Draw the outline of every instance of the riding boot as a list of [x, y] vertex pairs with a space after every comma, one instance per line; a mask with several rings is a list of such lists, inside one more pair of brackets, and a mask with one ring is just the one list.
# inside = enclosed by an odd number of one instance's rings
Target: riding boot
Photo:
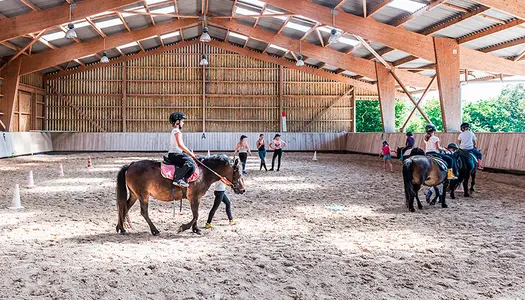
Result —
[[174, 175], [173, 185], [184, 187], [188, 187], [189, 185], [184, 179], [186, 174], [190, 171], [191, 167], [189, 165], [185, 164], [181, 167], [177, 167], [175, 171], [175, 177]]
[[478, 163], [477, 168], [479, 170], [483, 170], [482, 160], [480, 159], [478, 159]]
[[263, 164], [262, 160], [260, 164], [260, 169], [258, 170], [262, 170]]
[[262, 163], [263, 168], [264, 166], [265, 171], [269, 171], [268, 170], [264, 161]]
[[449, 180], [453, 180], [457, 179], [457, 178], [454, 174], [453, 170], [450, 168], [449, 167], [447, 174], [447, 179]]

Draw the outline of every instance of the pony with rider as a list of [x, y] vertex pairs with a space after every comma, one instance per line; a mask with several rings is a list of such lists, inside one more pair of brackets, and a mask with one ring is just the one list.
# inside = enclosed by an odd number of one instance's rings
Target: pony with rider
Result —
[[[433, 187], [436, 192], [437, 197], [429, 204], [434, 204], [438, 196], [443, 207], [447, 207], [445, 200], [445, 194], [448, 188], [451, 194], [451, 198], [455, 198], [454, 192], [457, 186], [463, 183], [464, 189], [464, 196], [469, 197], [474, 190], [476, 170], [482, 168], [481, 160], [482, 156], [481, 152], [477, 148], [477, 139], [474, 133], [470, 132], [470, 125], [464, 122], [460, 127], [462, 133], [458, 136], [459, 146], [455, 143], [450, 143], [445, 150], [441, 145], [441, 141], [436, 135], [437, 128], [432, 124], [425, 125], [424, 150], [414, 147], [415, 141], [411, 132], [407, 132], [407, 139], [405, 148], [398, 148], [398, 155], [404, 160], [403, 167], [403, 174], [405, 189], [406, 203], [410, 211], [415, 211], [414, 206], [414, 199], [417, 199], [418, 209], [422, 208], [420, 201], [418, 197], [418, 192], [422, 185]], [[443, 193], [440, 193], [437, 187], [443, 183]], [[468, 179], [472, 179], [470, 190], [468, 188]]]

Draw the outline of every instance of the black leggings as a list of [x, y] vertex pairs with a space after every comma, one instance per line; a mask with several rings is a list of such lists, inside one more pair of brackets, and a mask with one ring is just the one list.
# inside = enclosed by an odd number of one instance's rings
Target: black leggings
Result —
[[274, 150], [272, 161], [272, 170], [274, 167], [274, 165], [276, 157], [278, 157], [278, 163], [277, 170], [279, 170], [281, 165], [282, 151], [282, 149], [278, 149]]
[[240, 152], [239, 155], [240, 160], [242, 165], [243, 171], [246, 169], [246, 165], [248, 154], [249, 153]]
[[185, 153], [169, 153], [168, 158], [176, 167], [175, 175], [173, 180], [175, 181], [179, 179], [183, 179], [187, 180], [195, 171], [195, 167], [193, 159]]
[[231, 203], [229, 199], [226, 195], [224, 191], [215, 191], [214, 193], [215, 197], [214, 204], [209, 214], [207, 221], [207, 223], [211, 223], [215, 213], [222, 201], [223, 202], [224, 202], [226, 206], [226, 212], [229, 220], [232, 221], [233, 219], [231, 211]]

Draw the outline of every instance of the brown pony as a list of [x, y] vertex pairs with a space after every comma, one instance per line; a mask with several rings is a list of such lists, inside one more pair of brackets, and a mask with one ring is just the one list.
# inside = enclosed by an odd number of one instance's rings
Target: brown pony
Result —
[[[149, 218], [148, 213], [148, 206], [149, 196], [161, 201], [169, 202], [183, 199], [183, 192], [186, 194], [191, 206], [193, 218], [189, 223], [180, 226], [179, 232], [185, 231], [191, 227], [194, 233], [200, 233], [201, 230], [197, 227], [198, 211], [200, 199], [206, 192], [210, 188], [211, 184], [220, 180], [218, 176], [211, 171], [212, 170], [229, 180], [235, 193], [242, 194], [245, 192], [244, 185], [238, 165], [238, 159], [233, 160], [225, 155], [216, 155], [205, 157], [198, 157], [197, 165], [200, 170], [200, 177], [195, 181], [190, 183], [189, 187], [184, 191], [181, 187], [173, 186], [172, 180], [162, 177], [160, 168], [162, 164], [158, 161], [144, 160], [134, 162], [121, 168], [117, 176], [117, 199], [118, 221], [116, 230], [122, 234], [126, 232], [124, 225], [129, 209], [133, 206], [137, 199], [140, 201], [141, 210], [141, 214], [148, 224], [153, 235], [157, 235], [160, 233]], [[129, 197], [126, 196], [129, 188]]]

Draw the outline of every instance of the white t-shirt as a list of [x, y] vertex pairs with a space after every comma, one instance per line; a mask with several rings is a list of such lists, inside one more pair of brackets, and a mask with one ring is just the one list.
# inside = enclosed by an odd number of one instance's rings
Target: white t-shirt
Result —
[[275, 140], [275, 138], [272, 142], [272, 145], [273, 143], [275, 149], [282, 149], [283, 147], [286, 143], [282, 140]]
[[431, 136], [428, 141], [425, 141], [425, 152], [428, 153], [430, 152], [439, 153], [439, 149], [436, 146], [436, 142], [439, 142], [440, 140], [439, 138], [435, 136]]
[[179, 148], [178, 143], [177, 143], [175, 134], [181, 132], [179, 128], [173, 128], [171, 132], [170, 138], [169, 153], [183, 153], [183, 151]]
[[473, 141], [477, 140], [477, 139], [474, 133], [470, 131], [465, 131], [461, 133], [460, 132], [458, 139], [460, 142], [459, 148], [462, 149], [466, 150], [470, 150], [474, 148], [474, 143]]
[[222, 181], [218, 181], [216, 184], [214, 191], [218, 191], [222, 192], [226, 191], [226, 187], [227, 187]]

